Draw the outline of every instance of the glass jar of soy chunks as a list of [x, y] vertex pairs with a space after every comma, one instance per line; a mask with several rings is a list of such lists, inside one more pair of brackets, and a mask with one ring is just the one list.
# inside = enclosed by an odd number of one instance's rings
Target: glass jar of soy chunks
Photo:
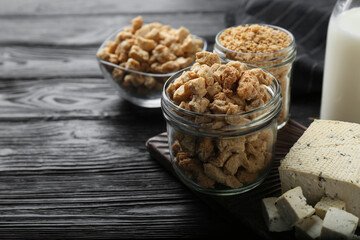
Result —
[[196, 62], [193, 66], [181, 71], [170, 77], [164, 86], [161, 105], [163, 113], [167, 123], [167, 131], [172, 165], [179, 178], [190, 188], [207, 194], [218, 195], [232, 195], [245, 192], [257, 186], [263, 181], [270, 169], [272, 164], [277, 131], [277, 119], [281, 108], [282, 100], [280, 87], [279, 83], [273, 75], [259, 68], [254, 68], [239, 62], [230, 62], [226, 64], [221, 64], [218, 55], [214, 53], [202, 52], [197, 54]]

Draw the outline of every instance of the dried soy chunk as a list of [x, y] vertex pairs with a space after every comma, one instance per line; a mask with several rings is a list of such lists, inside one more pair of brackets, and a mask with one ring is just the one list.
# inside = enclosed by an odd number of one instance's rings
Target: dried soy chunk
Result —
[[[235, 175], [238, 171], [239, 168], [245, 165], [245, 163], [247, 160], [247, 156], [245, 152], [238, 152], [240, 153], [235, 153], [233, 154], [229, 157], [224, 165], [224, 172], [229, 175]], [[239, 179], [241, 182], [245, 182], [243, 181], [242, 181]]]
[[214, 155], [214, 147], [213, 138], [209, 137], [199, 137], [196, 153], [200, 161], [201, 160], [203, 162], [208, 162], [210, 158]]
[[141, 16], [139, 16], [131, 20], [131, 23], [134, 31], [135, 31], [141, 28], [143, 24], [143, 20]]
[[120, 82], [122, 81], [125, 73], [122, 69], [114, 68], [112, 72], [112, 75], [115, 81]]
[[212, 179], [219, 183], [220, 183], [231, 188], [238, 188], [243, 186], [243, 185], [236, 177], [232, 175], [228, 175], [224, 173], [222, 169], [219, 167], [214, 166], [212, 163], [206, 163], [204, 164], [203, 165], [204, 169], [204, 173]]
[[133, 45], [130, 50], [129, 53], [129, 57], [134, 59], [140, 62], [145, 62], [149, 60], [149, 53], [146, 51], [140, 48], [139, 46]]
[[140, 62], [132, 58], [129, 58], [126, 63], [125, 67], [129, 69], [136, 70], [140, 70], [141, 68]]
[[180, 152], [176, 155], [175, 162], [178, 165], [180, 169], [184, 171], [185, 175], [190, 178], [195, 180], [202, 186], [210, 188], [214, 188], [215, 181], [207, 176], [204, 172], [202, 165], [199, 161], [194, 158], [193, 158], [186, 153], [182, 152]]

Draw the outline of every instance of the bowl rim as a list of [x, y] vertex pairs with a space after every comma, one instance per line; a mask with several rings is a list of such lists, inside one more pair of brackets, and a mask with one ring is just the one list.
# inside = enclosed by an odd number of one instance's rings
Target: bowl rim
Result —
[[[162, 73], [164, 74], [158, 73], [150, 73], [138, 71], [132, 69], [126, 68], [116, 64], [100, 59], [97, 55], [106, 45], [110, 40], [115, 40], [117, 34], [124, 30], [126, 27], [130, 27], [127, 25], [115, 31], [111, 34], [105, 39], [97, 50], [96, 53], [96, 57], [99, 62], [103, 64], [126, 71], [134, 73], [141, 75], [156, 77], [170, 77], [174, 74], [190, 66], [188, 66], [177, 71], [168, 73]], [[195, 38], [203, 41], [202, 51], [206, 51], [207, 47], [207, 43], [206, 39], [197, 35], [189, 33]]]

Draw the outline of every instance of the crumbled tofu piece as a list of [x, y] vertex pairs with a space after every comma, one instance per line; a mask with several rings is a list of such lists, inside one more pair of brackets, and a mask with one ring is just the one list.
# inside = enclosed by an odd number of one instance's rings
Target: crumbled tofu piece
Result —
[[266, 198], [262, 199], [262, 211], [264, 219], [269, 231], [272, 232], [279, 232], [288, 231], [292, 229], [292, 227], [283, 220], [275, 206], [276, 197], [268, 197], [270, 198]]
[[327, 211], [330, 207], [335, 207], [342, 210], [346, 210], [346, 203], [343, 201], [338, 199], [334, 199], [329, 197], [324, 196], [315, 206], [316, 215], [320, 217], [322, 219], [324, 219], [325, 216]]
[[323, 221], [321, 218], [316, 215], [312, 215], [312, 216], [304, 218], [304, 219], [295, 224], [295, 235], [296, 239], [302, 240], [309, 239], [320, 239], [321, 229], [322, 229]]
[[360, 219], [352, 214], [338, 208], [330, 207], [327, 212], [324, 219], [322, 228], [321, 233], [321, 239], [351, 239], [353, 236], [357, 227], [359, 220]]
[[311, 206], [307, 204], [306, 199], [303, 195], [301, 187], [297, 187], [286, 192], [276, 200], [275, 205], [278, 210], [280, 214], [286, 222], [292, 226], [296, 224], [298, 221], [310, 216], [315, 213], [315, 209]]

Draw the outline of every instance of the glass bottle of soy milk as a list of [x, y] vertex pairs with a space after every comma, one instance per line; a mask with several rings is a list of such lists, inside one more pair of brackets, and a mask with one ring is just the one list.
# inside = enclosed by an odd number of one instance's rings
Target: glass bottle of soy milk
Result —
[[324, 73], [320, 119], [336, 120], [360, 123], [360, 0], [338, 0], [331, 17], [328, 28]]

